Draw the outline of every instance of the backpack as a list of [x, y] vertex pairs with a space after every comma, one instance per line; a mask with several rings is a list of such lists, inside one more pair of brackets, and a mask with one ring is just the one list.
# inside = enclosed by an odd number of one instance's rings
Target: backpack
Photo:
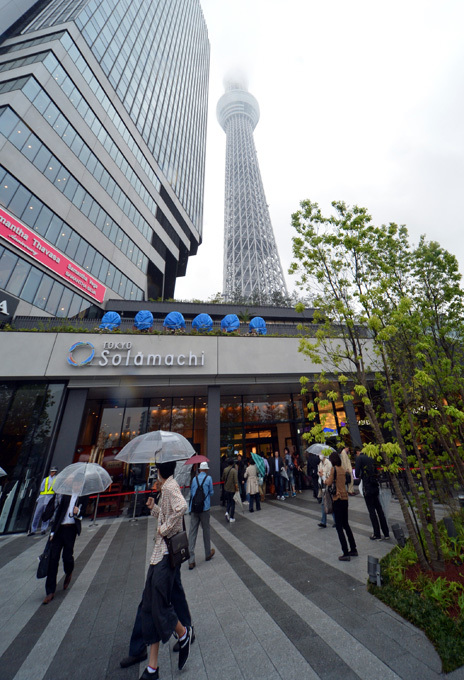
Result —
[[205, 499], [206, 499], [205, 493], [203, 489], [203, 485], [206, 479], [206, 474], [204, 478], [200, 485], [197, 478], [197, 488], [193, 497], [191, 507], [191, 512], [198, 514], [203, 512]]

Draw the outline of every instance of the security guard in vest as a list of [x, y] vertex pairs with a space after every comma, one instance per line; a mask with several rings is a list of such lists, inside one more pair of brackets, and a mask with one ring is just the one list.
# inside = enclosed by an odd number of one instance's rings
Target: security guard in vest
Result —
[[[27, 536], [35, 535], [42, 517], [44, 511], [54, 492], [53, 487], [54, 483], [54, 479], [57, 473], [57, 468], [51, 466], [49, 476], [44, 479], [41, 484], [39, 496], [38, 496], [35, 510], [31, 528]], [[48, 529], [49, 521], [41, 522], [41, 534], [44, 535]]]

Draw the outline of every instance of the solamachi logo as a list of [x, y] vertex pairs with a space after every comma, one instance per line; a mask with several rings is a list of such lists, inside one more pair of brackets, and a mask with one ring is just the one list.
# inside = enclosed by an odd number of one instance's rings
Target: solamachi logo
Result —
[[[67, 359], [68, 364], [75, 367], [79, 367], [84, 366], [90, 364], [95, 355], [95, 349], [93, 344], [89, 342], [85, 341], [79, 341], [72, 345], [69, 350], [69, 355]], [[81, 350], [84, 348], [88, 348], [90, 352], [86, 358], [81, 359], [78, 361], [74, 358], [73, 353], [75, 352], [81, 357], [83, 356], [83, 352]]]

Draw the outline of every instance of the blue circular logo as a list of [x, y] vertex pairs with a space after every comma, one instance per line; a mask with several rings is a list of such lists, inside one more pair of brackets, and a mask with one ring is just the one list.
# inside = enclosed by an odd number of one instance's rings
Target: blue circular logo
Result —
[[[84, 341], [79, 341], [72, 345], [69, 350], [69, 355], [67, 359], [68, 364], [75, 367], [79, 367], [84, 366], [90, 364], [95, 354], [95, 349], [92, 343]], [[85, 347], [88, 347], [90, 350], [90, 354], [84, 359], [80, 361], [76, 361], [73, 356], [73, 352], [80, 349]]]

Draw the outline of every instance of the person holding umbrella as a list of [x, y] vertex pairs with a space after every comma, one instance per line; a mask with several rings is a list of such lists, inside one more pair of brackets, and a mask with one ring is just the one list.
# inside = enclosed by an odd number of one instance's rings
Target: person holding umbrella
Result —
[[43, 514], [43, 519], [47, 521], [53, 518], [48, 546], [50, 553], [46, 582], [46, 596], [43, 602], [44, 606], [54, 599], [60, 556], [62, 555], [65, 578], [63, 587], [65, 591], [70, 584], [74, 567], [73, 551], [76, 538], [81, 532], [81, 522], [87, 503], [86, 496], [103, 491], [111, 484], [112, 480], [110, 476], [101, 466], [94, 463], [75, 463], [68, 466], [56, 476], [54, 487], [55, 492], [48, 504]]
[[160, 489], [160, 502], [156, 504], [154, 498], [148, 498], [147, 504], [152, 516], [158, 518], [158, 525], [155, 537], [155, 545], [151, 558], [142, 599], [141, 615], [143, 636], [146, 644], [150, 645], [149, 664], [139, 680], [159, 680], [158, 664], [159, 642], [167, 643], [174, 632], [179, 639], [179, 653], [178, 668], [183, 669], [189, 656], [192, 633], [192, 626], [184, 626], [179, 620], [171, 600], [172, 591], [177, 570], [171, 567], [165, 538], [170, 538], [181, 531], [183, 526], [183, 516], [187, 509], [187, 504], [174, 477], [176, 461], [172, 460], [168, 462], [157, 462], [158, 478], [158, 485]]

